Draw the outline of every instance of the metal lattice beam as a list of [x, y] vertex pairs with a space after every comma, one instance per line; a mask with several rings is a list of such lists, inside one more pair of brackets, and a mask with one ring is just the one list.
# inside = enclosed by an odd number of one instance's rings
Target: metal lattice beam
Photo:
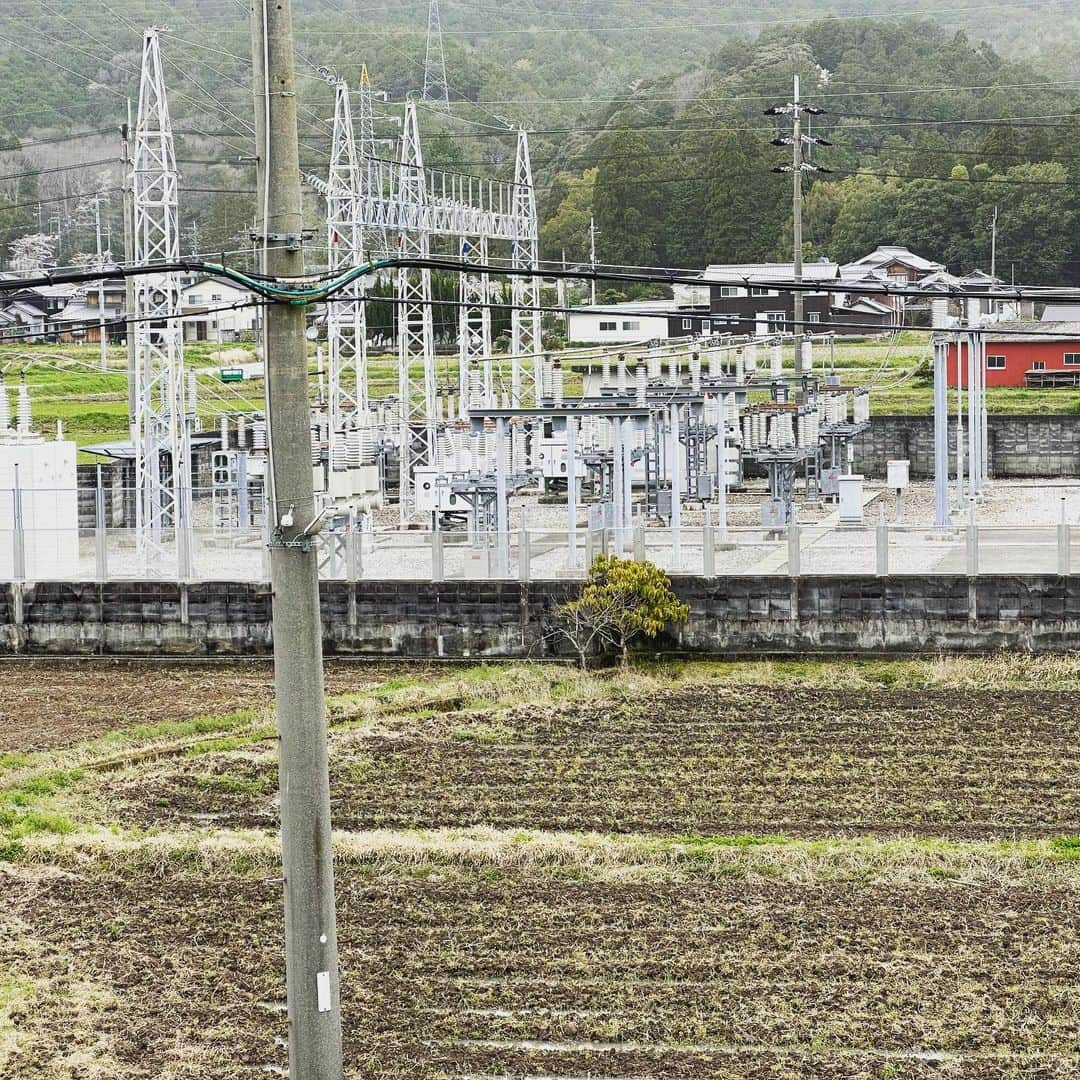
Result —
[[[539, 401], [542, 395], [542, 344], [540, 302], [540, 280], [538, 276], [515, 276], [512, 280], [512, 300], [513, 306], [511, 327], [512, 377], [512, 402], [516, 408], [528, 400]], [[538, 269], [538, 251], [539, 247], [537, 213], [527, 133], [523, 130], [519, 132], [515, 162], [512, 252], [511, 262], [514, 269]], [[531, 386], [523, 386], [523, 360], [528, 364], [526, 379], [531, 380]]]
[[[328, 306], [327, 321], [329, 365], [329, 449], [331, 468], [345, 465], [344, 434], [346, 425], [352, 417], [367, 415], [367, 361], [364, 287], [358, 280], [346, 286]], [[364, 260], [363, 230], [360, 222], [361, 172], [354, 135], [349, 88], [343, 79], [335, 81], [335, 109], [331, 158], [326, 191], [329, 269], [333, 272], [362, 264]]]
[[[431, 270], [412, 270], [403, 266], [397, 272], [398, 352], [400, 443], [399, 476], [400, 519], [407, 522], [414, 506], [412, 469], [433, 463], [436, 447], [436, 416], [437, 400], [432, 301]], [[405, 111], [398, 189], [402, 204], [404, 228], [399, 232], [398, 253], [406, 257], [427, 258], [430, 252], [425, 180], [415, 105], [410, 102]]]
[[[179, 573], [183, 576], [188, 572], [191, 456], [183, 360], [181, 281], [176, 272], [135, 277], [135, 413], [132, 419], [132, 439], [135, 451], [136, 521], [140, 544], [148, 565], [164, 568], [164, 530], [176, 528]], [[150, 29], [145, 33], [133, 162], [134, 264], [173, 263], [179, 260], [178, 179], [171, 123], [164, 82], [158, 29]]]
[[449, 97], [440, 13], [438, 0], [429, 0], [429, 8], [426, 51], [424, 75], [423, 100], [434, 102], [449, 112]]

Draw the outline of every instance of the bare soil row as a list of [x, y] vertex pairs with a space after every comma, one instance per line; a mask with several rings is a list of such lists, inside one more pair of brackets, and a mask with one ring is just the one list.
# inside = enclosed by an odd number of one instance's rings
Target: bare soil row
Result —
[[[1080, 717], [1068, 693], [941, 691], [863, 693], [742, 689], [737, 691], [695, 690], [660, 693], [636, 703], [519, 708], [504, 713], [451, 713], [388, 719], [366, 735], [342, 732], [333, 737], [332, 790], [335, 825], [344, 830], [462, 826], [664, 834], [907, 835], [982, 838], [1042, 837], [1075, 832], [1080, 821]], [[222, 827], [275, 827], [273, 747], [261, 750], [165, 760], [110, 782], [109, 797], [119, 818], [145, 826], [211, 821]]]
[[[550, 871], [506, 872], [434, 865], [405, 873], [386, 865], [344, 867], [338, 879], [348, 1075], [373, 1078], [498, 1075], [712, 1077], [1064, 1077], [1080, 1071], [1080, 988], [1073, 977], [1080, 958], [1080, 893], [952, 884], [870, 888], [854, 882], [798, 886], [766, 881], [632, 883]], [[0, 921], [21, 975], [48, 979], [58, 999], [80, 994], [97, 1003], [78, 1021], [63, 1009], [27, 1003], [22, 1046], [4, 1073], [14, 1078], [60, 1075], [62, 1059], [93, 1038], [124, 1076], [228, 1077], [282, 1063], [280, 883], [178, 868], [153, 879], [96, 866], [62, 873], [15, 867], [0, 876]]]

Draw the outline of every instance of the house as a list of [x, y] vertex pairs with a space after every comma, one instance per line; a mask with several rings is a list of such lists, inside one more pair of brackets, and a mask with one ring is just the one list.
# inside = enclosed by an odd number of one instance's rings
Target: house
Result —
[[206, 341], [218, 343], [231, 342], [250, 338], [256, 330], [258, 310], [253, 293], [230, 283], [207, 277], [199, 277], [182, 286], [181, 305], [183, 316], [185, 342]]
[[[690, 308], [680, 311], [672, 300], [650, 300], [573, 308], [566, 314], [567, 338], [571, 342], [627, 344], [678, 336], [690, 336], [696, 334], [710, 334], [712, 325], [707, 307]], [[673, 326], [679, 328], [674, 336], [671, 332]]]
[[[70, 296], [63, 308], [51, 316], [50, 324], [55, 340], [63, 342], [99, 342], [103, 310], [107, 340], [113, 343], [122, 343], [126, 338], [126, 281], [122, 278], [105, 279], [100, 288], [96, 282], [80, 286], [77, 292]], [[105, 302], [103, 308], [99, 308], [99, 298]]]
[[[1080, 321], [1000, 324], [986, 338], [986, 385], [1000, 387], [1031, 387], [1080, 386]], [[961, 355], [963, 383], [968, 383], [967, 352], [961, 338], [961, 345], [952, 340], [948, 345], [946, 358], [948, 385], [953, 388], [957, 383], [957, 353]]]
[[15, 300], [0, 309], [0, 340], [9, 341], [23, 341], [38, 342], [44, 340], [48, 331], [48, 317], [42, 309], [24, 300]]
[[[761, 335], [790, 332], [794, 329], [795, 291], [782, 288], [782, 283], [794, 280], [794, 263], [759, 263], [755, 264], [712, 264], [704, 271], [703, 278], [711, 283], [710, 314], [716, 328], [735, 333], [755, 333]], [[820, 283], [820, 289], [803, 291], [803, 316], [806, 324], [804, 331], [813, 332], [813, 324], [820, 323], [832, 329], [850, 323], [851, 332], [857, 334], [888, 328], [894, 321], [892, 309], [872, 302], [856, 309], [841, 307], [841, 295], [834, 295], [831, 286], [840, 280], [840, 265], [824, 260], [803, 265], [802, 276], [804, 282]]]

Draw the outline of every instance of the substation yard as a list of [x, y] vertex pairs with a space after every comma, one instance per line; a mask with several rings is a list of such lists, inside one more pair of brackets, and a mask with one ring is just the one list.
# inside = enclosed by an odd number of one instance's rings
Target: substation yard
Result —
[[[1080, 724], [1075, 707], [1080, 659], [1003, 658], [893, 663], [678, 665], [585, 675], [564, 667], [329, 667], [332, 776], [347, 1075], [370, 1078], [1054, 1078], [1080, 1074]], [[0, 1076], [229, 1078], [285, 1068], [281, 894], [269, 667], [38, 666], [0, 667], [5, 744], [0, 763]]]

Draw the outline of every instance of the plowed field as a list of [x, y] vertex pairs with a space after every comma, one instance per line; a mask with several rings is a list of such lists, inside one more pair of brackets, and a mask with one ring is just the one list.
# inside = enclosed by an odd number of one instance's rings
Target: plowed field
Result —
[[[1080, 774], [1073, 690], [866, 689], [745, 686], [718, 676], [600, 682], [530, 669], [480, 676], [353, 669], [335, 675], [331, 733], [346, 1072], [350, 1080], [621, 1080], [908, 1080], [1066, 1080], [1080, 1072]], [[276, 846], [276, 779], [268, 668], [193, 674], [117, 668], [121, 680], [57, 669], [37, 736], [0, 754], [0, 1077], [224, 1079], [285, 1069], [281, 881]], [[113, 715], [114, 735], [79, 740], [77, 692], [93, 717]], [[183, 725], [217, 703], [234, 714]], [[186, 700], [170, 712], [162, 679]], [[139, 707], [140, 683], [156, 700]], [[32, 715], [30, 694], [15, 711]]]

